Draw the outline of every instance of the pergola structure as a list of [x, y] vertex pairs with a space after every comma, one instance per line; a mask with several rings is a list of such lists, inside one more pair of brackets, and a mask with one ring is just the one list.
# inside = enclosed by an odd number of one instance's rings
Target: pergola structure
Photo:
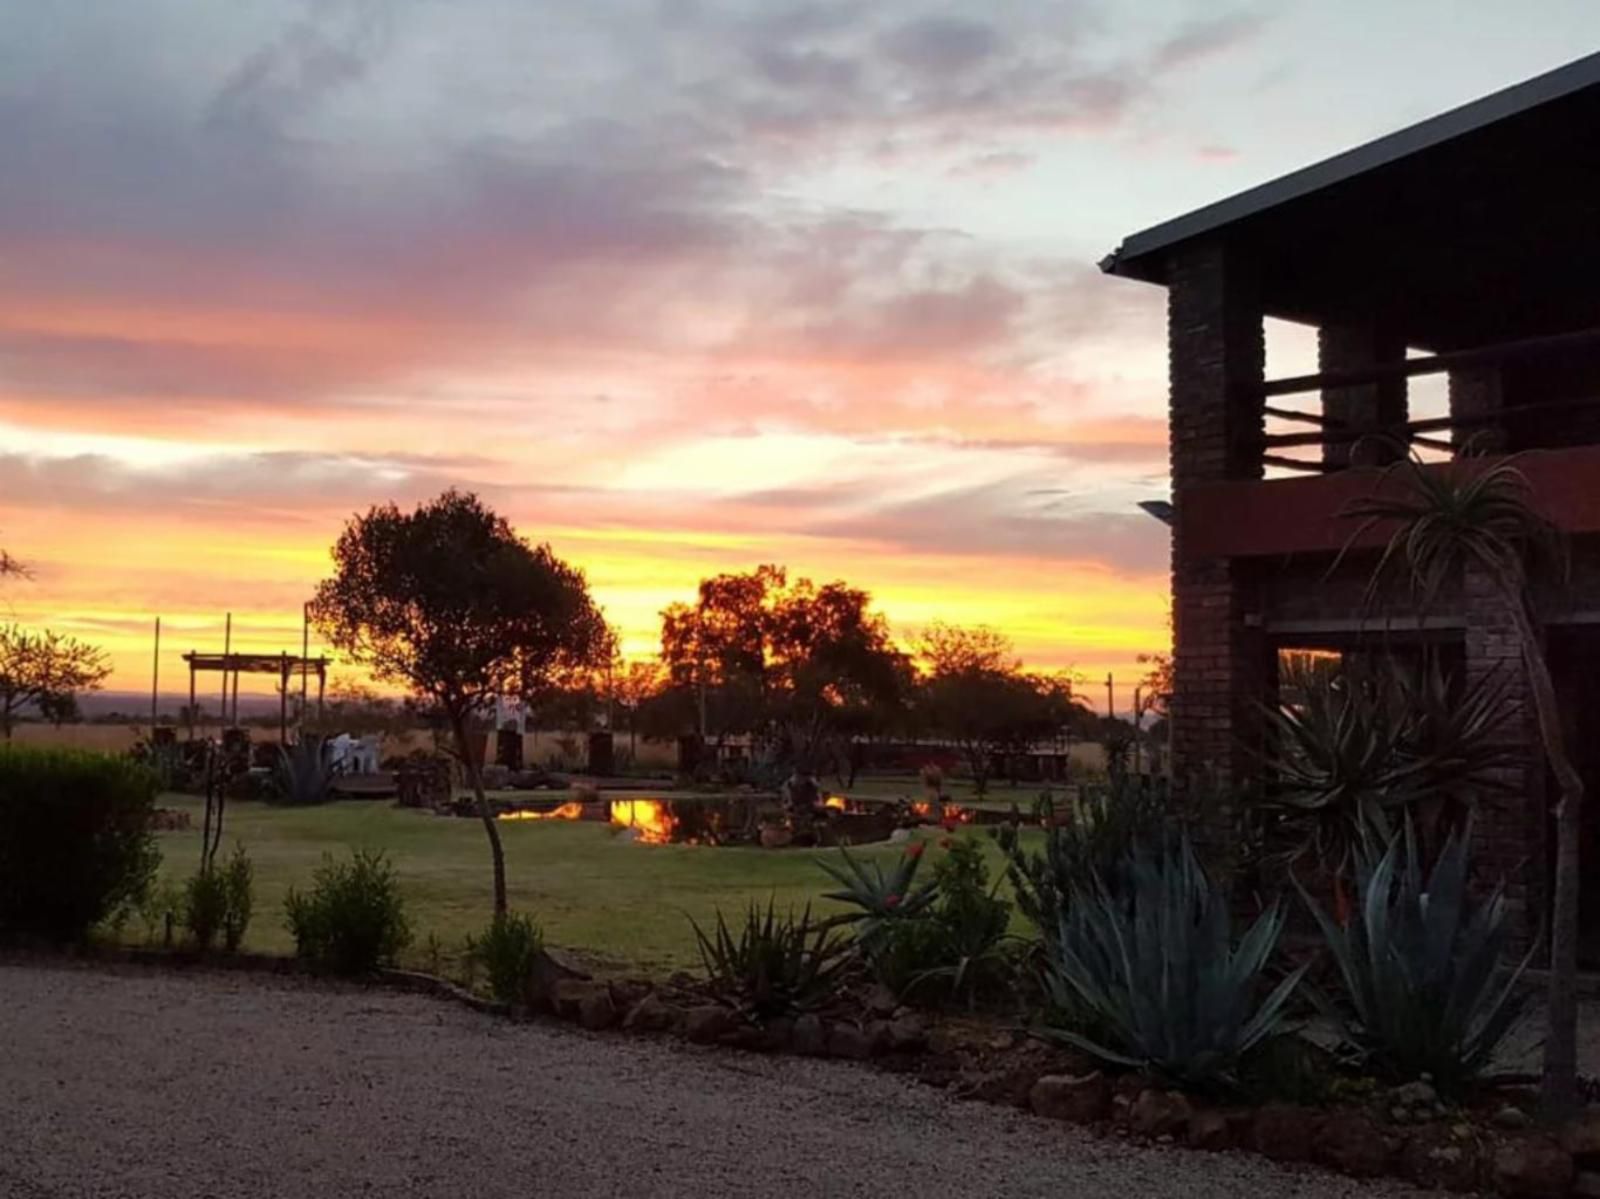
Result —
[[313, 672], [317, 679], [317, 712], [320, 720], [325, 690], [326, 675], [330, 660], [323, 656], [311, 657], [300, 655], [223, 652], [209, 653], [190, 651], [182, 656], [189, 669], [189, 703], [187, 723], [189, 739], [193, 739], [195, 726], [197, 675], [201, 673], [222, 673], [222, 714], [225, 724], [229, 721], [230, 683], [231, 679], [231, 722], [238, 724], [238, 683], [240, 674], [278, 675], [280, 700], [280, 742], [287, 741], [289, 681], [298, 675], [301, 686], [301, 719], [307, 708], [309, 678]]

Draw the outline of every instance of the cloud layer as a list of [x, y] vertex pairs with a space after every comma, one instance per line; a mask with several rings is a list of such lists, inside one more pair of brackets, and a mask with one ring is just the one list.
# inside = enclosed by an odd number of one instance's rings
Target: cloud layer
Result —
[[[697, 572], [789, 554], [813, 574], [842, 574], [932, 615], [953, 571], [967, 578], [961, 616], [1021, 607], [1029, 653], [1058, 663], [1077, 656], [1070, 639], [1105, 639], [1047, 611], [1081, 572], [1125, 593], [1159, 588], [1165, 544], [1130, 505], [1164, 483], [1159, 378], [1160, 295], [1101, 279], [1086, 254], [1036, 239], [981, 236], [926, 211], [946, 183], [1001, 188], [1066, 144], [1123, 138], [1187, 70], [1250, 43], [1262, 26], [1252, 11], [1146, 13], [1130, 24], [1118, 6], [1086, 0], [1004, 0], [985, 6], [615, 0], [590, 5], [352, 0], [196, 8], [176, 0], [55, 8], [8, 0], [0, 59], [0, 263], [0, 512], [5, 536], [50, 565], [27, 603], [41, 617], [172, 601], [143, 568], [110, 577], [74, 529], [129, 526], [130, 512], [177, 556], [218, 537], [252, 536], [277, 566], [188, 593], [199, 607], [259, 586], [275, 602], [316, 577], [319, 553], [351, 509], [462, 484], [484, 491], [532, 535], [565, 538], [644, 645], [657, 600], [691, 587]], [[1159, 626], [1117, 635], [1159, 642]], [[204, 579], [178, 556], [168, 572]]]

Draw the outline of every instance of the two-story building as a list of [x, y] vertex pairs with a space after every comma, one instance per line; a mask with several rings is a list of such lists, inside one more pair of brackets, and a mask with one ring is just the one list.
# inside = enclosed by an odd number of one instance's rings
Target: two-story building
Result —
[[[1111, 274], [1163, 286], [1168, 292], [1174, 685], [1171, 708], [1174, 769], [1238, 786], [1260, 769], [1261, 703], [1271, 701], [1282, 651], [1429, 642], [1464, 672], [1507, 672], [1514, 694], [1502, 734], [1516, 751], [1515, 802], [1495, 804], [1477, 823], [1487, 864], [1513, 876], [1531, 930], [1547, 907], [1551, 836], [1547, 780], [1514, 638], [1483, 580], [1468, 575], [1426, 612], [1373, 609], [1362, 597], [1374, 555], [1352, 554], [1329, 573], [1353, 529], [1340, 510], [1374, 486], [1373, 433], [1387, 433], [1443, 460], [1466, 446], [1516, 454], [1545, 513], [1571, 535], [1573, 577], [1540, 597], [1544, 628], [1570, 737], [1593, 796], [1586, 810], [1586, 874], [1600, 880], [1600, 461], [1600, 58], [1598, 54], [1131, 236], [1102, 265]], [[1268, 317], [1316, 327], [1317, 373], [1268, 378], [1262, 327]], [[1412, 412], [1407, 393], [1430, 375], [1448, 379], [1448, 406], [1427, 414]], [[1591, 965], [1600, 957], [1600, 886], [1583, 895]], [[1220, 802], [1204, 817], [1223, 825], [1234, 816]]]

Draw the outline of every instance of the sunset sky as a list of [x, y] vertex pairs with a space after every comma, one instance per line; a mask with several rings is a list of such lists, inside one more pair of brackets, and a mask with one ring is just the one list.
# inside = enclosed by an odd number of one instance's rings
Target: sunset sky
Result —
[[[1166, 536], [1134, 503], [1165, 494], [1163, 292], [1099, 275], [1095, 263], [1127, 233], [1587, 53], [1600, 43], [1600, 7], [1591, 0], [1218, 3], [1007, 0], [947, 5], [908, 0], [436, 0], [320, 3], [0, 0], [0, 543], [34, 568], [0, 594], [12, 618], [73, 632], [113, 651], [116, 687], [148, 687], [151, 618], [165, 621], [165, 688], [179, 689], [183, 649], [220, 649], [223, 612], [231, 609], [242, 649], [297, 649], [299, 614], [345, 517], [377, 501], [415, 502], [453, 484], [479, 491], [525, 533], [583, 567], [632, 656], [655, 649], [659, 610], [709, 573], [770, 562], [869, 588], [904, 636], [934, 618], [1004, 628], [1032, 665], [1131, 676], [1136, 653], [1165, 646]], [[1275, 332], [1270, 370], [1304, 366], [1306, 338]]]

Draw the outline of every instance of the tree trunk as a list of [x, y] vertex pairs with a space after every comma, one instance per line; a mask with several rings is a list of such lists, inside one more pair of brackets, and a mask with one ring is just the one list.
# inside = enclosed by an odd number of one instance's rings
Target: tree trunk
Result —
[[1576, 1030], [1577, 1026], [1577, 945], [1579, 929], [1580, 847], [1580, 817], [1584, 791], [1583, 780], [1566, 752], [1557, 697], [1547, 662], [1525, 600], [1518, 591], [1504, 597], [1518, 635], [1545, 753], [1561, 795], [1556, 806], [1556, 854], [1551, 921], [1547, 1015], [1548, 1027], [1544, 1050], [1541, 1100], [1548, 1116], [1565, 1116], [1577, 1106]]
[[472, 753], [465, 715], [452, 710], [450, 718], [458, 752], [462, 760], [491, 849], [493, 873], [493, 910], [496, 917], [504, 916], [508, 910], [506, 874], [503, 848], [494, 814], [490, 808], [476, 754]]

